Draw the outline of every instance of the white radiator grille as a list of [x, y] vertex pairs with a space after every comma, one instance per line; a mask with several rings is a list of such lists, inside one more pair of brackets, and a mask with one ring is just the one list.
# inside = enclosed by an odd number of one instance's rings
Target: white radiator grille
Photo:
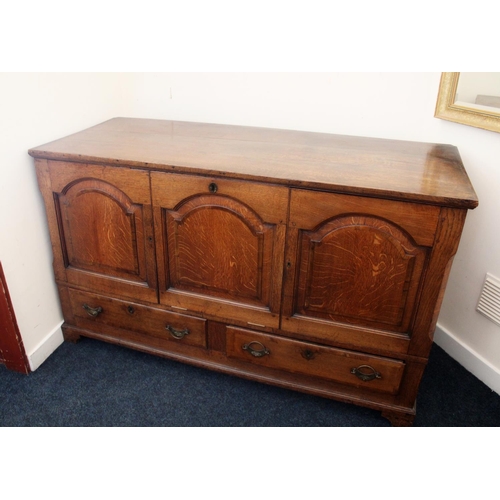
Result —
[[488, 274], [487, 274], [486, 278], [477, 308], [477, 311], [484, 315], [493, 322], [500, 326], [500, 280]]

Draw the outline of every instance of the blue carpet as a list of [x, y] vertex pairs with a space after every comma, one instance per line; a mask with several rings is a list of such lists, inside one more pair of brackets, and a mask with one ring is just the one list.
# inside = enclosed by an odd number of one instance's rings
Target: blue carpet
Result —
[[[258, 383], [160, 358], [121, 347], [89, 339], [84, 339], [76, 344], [66, 342], [37, 370], [27, 376], [12, 372], [0, 365], [0, 425], [5, 427], [257, 427], [388, 427], [390, 423], [376, 411]], [[419, 392], [414, 427], [483, 427], [500, 425], [500, 397], [456, 362], [435, 344]]]

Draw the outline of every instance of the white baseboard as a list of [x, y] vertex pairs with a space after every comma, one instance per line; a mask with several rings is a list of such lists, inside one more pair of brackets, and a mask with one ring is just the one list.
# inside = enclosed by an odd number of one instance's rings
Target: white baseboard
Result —
[[436, 328], [434, 339], [435, 343], [440, 347], [454, 359], [463, 366], [496, 393], [500, 395], [500, 371], [467, 345], [454, 336], [453, 334], [438, 324]]
[[29, 364], [33, 372], [64, 342], [62, 330], [61, 331], [62, 322], [40, 342], [31, 353], [27, 353]]

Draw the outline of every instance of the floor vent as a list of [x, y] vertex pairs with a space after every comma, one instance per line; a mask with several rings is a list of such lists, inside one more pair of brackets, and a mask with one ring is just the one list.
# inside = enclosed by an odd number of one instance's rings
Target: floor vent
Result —
[[500, 326], [500, 280], [487, 273], [486, 279], [481, 294], [477, 308], [478, 313], [479, 312], [495, 323]]

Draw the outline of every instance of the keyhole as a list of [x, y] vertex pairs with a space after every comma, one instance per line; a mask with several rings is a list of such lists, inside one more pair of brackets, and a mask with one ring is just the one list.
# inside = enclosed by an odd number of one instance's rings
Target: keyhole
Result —
[[305, 359], [310, 360], [314, 358], [315, 356], [314, 352], [309, 349], [305, 349], [302, 354], [302, 355]]
[[210, 183], [208, 187], [209, 191], [212, 193], [216, 193], [218, 189], [218, 187], [216, 183]]

